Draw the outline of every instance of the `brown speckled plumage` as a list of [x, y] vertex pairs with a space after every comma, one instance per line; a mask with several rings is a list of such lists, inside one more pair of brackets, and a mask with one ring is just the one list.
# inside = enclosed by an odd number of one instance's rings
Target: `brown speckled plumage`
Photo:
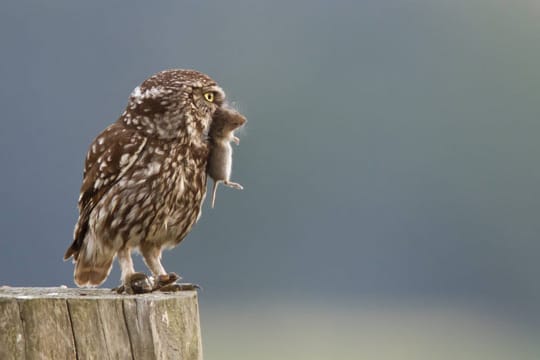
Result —
[[[132, 92], [127, 106], [120, 118], [101, 133], [91, 145], [86, 159], [80, 197], [78, 205], [80, 214], [74, 232], [74, 241], [65, 254], [65, 259], [73, 257], [75, 264], [75, 281], [78, 286], [100, 285], [109, 274], [113, 258], [118, 255], [123, 281], [134, 272], [130, 254], [132, 249], [139, 249], [154, 276], [166, 274], [160, 262], [162, 248], [174, 247], [185, 237], [200, 216], [202, 203], [206, 194], [206, 170], [209, 147], [207, 137], [213, 115], [223, 104], [225, 95], [221, 88], [207, 75], [191, 70], [166, 70], [151, 76]], [[206, 93], [212, 93], [212, 99], [206, 98]]]

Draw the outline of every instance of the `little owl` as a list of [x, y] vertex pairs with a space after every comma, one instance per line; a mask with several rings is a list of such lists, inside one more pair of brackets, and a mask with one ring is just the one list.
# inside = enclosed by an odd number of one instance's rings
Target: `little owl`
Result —
[[[160, 262], [162, 250], [178, 245], [189, 232], [200, 216], [202, 203], [206, 194], [206, 170], [209, 151], [208, 133], [215, 110], [230, 111], [224, 106], [225, 92], [208, 75], [192, 70], [176, 70], [164, 70], [147, 79], [131, 93], [127, 107], [118, 120], [103, 131], [92, 143], [86, 157], [82, 184], [78, 203], [79, 217], [74, 232], [74, 241], [63, 256], [66, 260], [72, 257], [75, 264], [74, 279], [77, 286], [96, 286], [103, 283], [111, 270], [113, 260], [117, 255], [121, 270], [121, 282], [120, 291], [132, 292], [144, 292], [180, 284], [173, 284], [179, 277], [174, 273], [167, 273]], [[139, 250], [155, 279], [153, 285], [144, 274], [135, 272], [131, 257], [132, 250]]]

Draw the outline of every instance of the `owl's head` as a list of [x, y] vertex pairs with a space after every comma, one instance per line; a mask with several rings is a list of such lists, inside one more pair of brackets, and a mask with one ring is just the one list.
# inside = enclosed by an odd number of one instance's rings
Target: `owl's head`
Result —
[[120, 119], [127, 126], [132, 127], [148, 136], [170, 140], [175, 139], [182, 143], [202, 141], [208, 132], [214, 112], [223, 106], [225, 99], [225, 92], [209, 76], [194, 70], [173, 69], [159, 72], [147, 79], [133, 90], [126, 108]]

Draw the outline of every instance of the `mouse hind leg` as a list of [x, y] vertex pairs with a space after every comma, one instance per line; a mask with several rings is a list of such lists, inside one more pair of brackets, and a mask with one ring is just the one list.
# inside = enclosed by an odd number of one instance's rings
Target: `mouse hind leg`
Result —
[[223, 184], [231, 188], [238, 189], [238, 190], [242, 190], [243, 188], [243, 186], [238, 183], [233, 182], [228, 180], [224, 180], [226, 181], [223, 181]]

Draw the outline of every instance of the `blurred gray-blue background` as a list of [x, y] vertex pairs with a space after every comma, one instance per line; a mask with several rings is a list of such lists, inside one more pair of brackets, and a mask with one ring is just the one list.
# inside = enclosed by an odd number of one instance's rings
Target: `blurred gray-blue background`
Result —
[[[221, 187], [214, 211], [206, 205], [201, 220], [180, 246], [165, 254], [164, 266], [203, 286], [200, 296], [206, 359], [344, 358], [411, 359], [538, 359], [540, 348], [536, 341], [540, 333], [540, 162], [540, 6], [536, 0], [504, 0], [220, 1], [21, 1], [2, 1], [0, 16], [0, 193], [0, 285], [25, 286], [72, 285], [72, 265], [61, 260], [71, 240], [84, 157], [91, 140], [120, 115], [133, 88], [150, 75], [165, 68], [195, 68], [214, 77], [249, 120], [236, 151], [232, 178], [245, 186], [242, 192]], [[105, 286], [116, 286], [119, 276], [116, 266]]]

